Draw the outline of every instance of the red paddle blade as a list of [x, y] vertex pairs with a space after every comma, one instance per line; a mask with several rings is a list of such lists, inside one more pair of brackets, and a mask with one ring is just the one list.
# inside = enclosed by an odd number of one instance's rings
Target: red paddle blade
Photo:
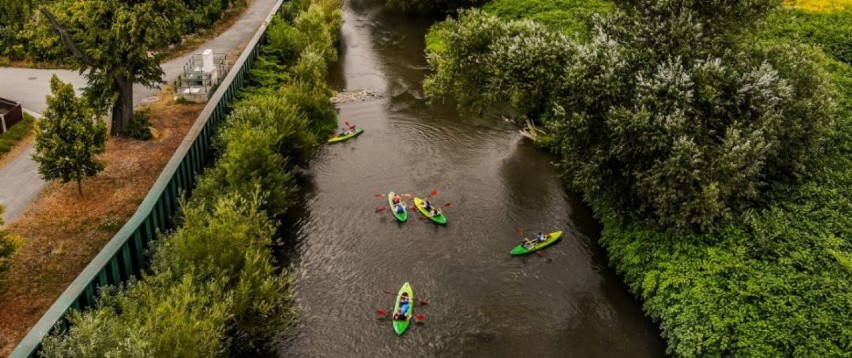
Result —
[[523, 229], [518, 228], [515, 230], [518, 235], [523, 235], [524, 231]]
[[539, 250], [537, 252], [536, 250], [536, 254], [540, 257], [543, 257], [543, 253]]
[[345, 121], [345, 124], [348, 126], [351, 124], [347, 121]]
[[431, 192], [431, 196], [436, 196], [438, 195], [438, 191], [434, 189]]
[[412, 194], [410, 193], [406, 193], [402, 195], [406, 197], [408, 198], [411, 198], [412, 196]]
[[383, 194], [377, 194], [379, 193], [373, 195], [376, 197], [382, 197], [385, 195]]
[[376, 310], [376, 314], [380, 316], [385, 316], [387, 315], [387, 311], [383, 309], [378, 309], [380, 310]]
[[414, 316], [416, 325], [417, 324], [423, 324], [425, 320], [425, 316], [421, 314], [418, 314]]
[[451, 207], [451, 203], [447, 202], [449, 203], [446, 203], [442, 206], [447, 207]]
[[382, 212], [388, 209], [388, 207], [381, 207], [379, 208], [378, 208], [374, 211], [378, 212]]
[[386, 295], [390, 295], [393, 294], [393, 293], [387, 290], [383, 290], [382, 293]]
[[421, 299], [419, 302], [422, 307], [422, 305], [426, 305], [428, 304], [428, 300], [424, 299]]

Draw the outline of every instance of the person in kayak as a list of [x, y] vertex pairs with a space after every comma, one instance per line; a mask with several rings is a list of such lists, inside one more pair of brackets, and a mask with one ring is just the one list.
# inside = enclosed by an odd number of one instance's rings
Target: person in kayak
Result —
[[354, 125], [349, 126], [350, 132], [355, 132], [357, 128], [357, 126], [353, 124]]
[[440, 209], [435, 207], [431, 207], [430, 214], [431, 218], [432, 217], [440, 216], [442, 213]]
[[396, 212], [401, 214], [402, 213], [404, 212], [404, 207], [401, 203], [397, 203], [395, 206], [395, 208]]
[[524, 238], [522, 241], [522, 245], [524, 248], [531, 249], [535, 246], [535, 243], [531, 240], [527, 238]]
[[424, 209], [428, 211], [429, 211], [432, 209], [432, 205], [428, 197], [424, 201]]
[[394, 320], [406, 320], [408, 311], [410, 307], [410, 301], [407, 293], [405, 291], [400, 298], [400, 311], [394, 315]]
[[345, 128], [341, 128], [341, 131], [339, 135], [341, 137], [348, 135], [349, 133]]
[[392, 198], [392, 202], [395, 204], [399, 204], [401, 200], [400, 196], [397, 194], [395, 194]]
[[539, 243], [544, 241], [547, 239], [547, 235], [545, 235], [541, 232], [538, 232], [536, 235], [536, 242], [540, 242]]

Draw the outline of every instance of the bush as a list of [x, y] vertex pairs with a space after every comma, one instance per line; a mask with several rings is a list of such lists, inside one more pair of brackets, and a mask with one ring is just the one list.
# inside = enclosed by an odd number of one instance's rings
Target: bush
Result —
[[151, 131], [150, 118], [150, 114], [151, 112], [149, 108], [145, 107], [134, 111], [133, 116], [128, 126], [124, 131], [123, 135], [130, 138], [145, 141], [150, 140], [153, 136]]
[[[0, 229], [0, 287], [2, 287], [3, 277], [5, 273], [10, 267], [10, 260], [18, 248], [22, 245], [22, 241], [5, 230]], [[5, 209], [1, 204], [0, 206], [0, 227], [4, 224], [2, 217]]]

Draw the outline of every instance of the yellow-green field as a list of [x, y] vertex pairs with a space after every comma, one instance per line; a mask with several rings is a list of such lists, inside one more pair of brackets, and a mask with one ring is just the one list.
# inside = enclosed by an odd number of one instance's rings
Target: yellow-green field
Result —
[[845, 10], [852, 8], [852, 0], [785, 0], [785, 5], [797, 9], [805, 11], [822, 13]]

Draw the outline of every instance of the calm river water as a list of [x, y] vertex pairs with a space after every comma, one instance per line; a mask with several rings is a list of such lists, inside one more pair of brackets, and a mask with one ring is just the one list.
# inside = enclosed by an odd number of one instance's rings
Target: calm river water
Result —
[[[452, 104], [427, 106], [421, 84], [427, 70], [423, 52], [424, 36], [430, 22], [386, 11], [374, 0], [351, 0], [345, 7], [340, 61], [332, 70], [332, 84], [338, 89], [370, 89], [381, 95], [378, 99], [340, 105], [340, 122], [348, 121], [367, 129], [363, 135], [347, 142], [324, 147], [313, 162], [303, 184], [305, 200], [289, 217], [294, 224], [286, 237], [287, 255], [295, 270], [300, 320], [294, 337], [280, 345], [280, 357], [662, 357], [666, 346], [654, 324], [642, 314], [641, 307], [610, 267], [596, 240], [600, 230], [577, 194], [568, 191], [551, 164], [556, 158], [531, 146], [512, 125], [496, 119], [459, 115]], [[375, 212], [387, 200], [373, 195], [393, 191], [424, 196], [435, 188], [439, 193], [432, 201], [437, 204], [450, 203], [446, 228], [421, 220], [418, 212], [410, 212], [409, 222], [398, 224], [388, 212]], [[428, 299], [429, 305], [415, 307], [415, 313], [426, 315], [426, 324], [413, 327], [401, 337], [395, 336], [390, 319], [377, 319], [376, 309], [391, 310], [394, 297], [381, 293], [386, 290], [396, 292], [406, 280], [412, 284], [416, 296]], [[510, 257], [508, 253], [519, 241], [516, 229], [566, 232], [561, 241], [538, 256]]]

